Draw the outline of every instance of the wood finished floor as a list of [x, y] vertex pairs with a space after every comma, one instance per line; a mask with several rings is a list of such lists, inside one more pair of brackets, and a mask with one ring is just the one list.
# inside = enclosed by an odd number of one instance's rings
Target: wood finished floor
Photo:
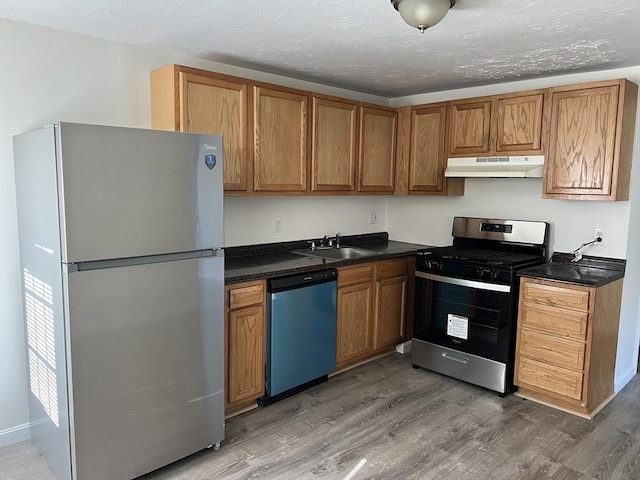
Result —
[[[351, 479], [518, 480], [591, 480], [595, 479], [640, 480], [640, 375], [636, 377], [594, 420], [588, 421], [511, 395], [501, 399], [495, 393], [424, 370], [411, 368], [410, 355], [394, 354], [333, 377], [327, 382], [281, 402], [228, 420], [225, 440], [220, 451], [204, 451], [141, 478], [145, 480], [264, 479], [344, 479], [363, 458], [367, 462]], [[0, 480], [52, 479], [45, 464], [28, 441], [0, 449]]]

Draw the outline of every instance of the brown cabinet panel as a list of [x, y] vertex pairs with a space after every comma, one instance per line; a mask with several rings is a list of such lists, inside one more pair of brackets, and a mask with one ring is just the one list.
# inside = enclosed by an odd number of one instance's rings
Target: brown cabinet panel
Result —
[[228, 290], [229, 294], [228, 304], [230, 309], [234, 309], [257, 304], [262, 304], [265, 300], [264, 285], [262, 282], [257, 284], [252, 284], [241, 287], [231, 288]]
[[351, 191], [355, 190], [356, 155], [357, 141], [357, 107], [355, 103], [351, 102], [335, 100], [314, 96], [312, 102], [312, 151], [311, 155], [312, 171], [312, 190], [334, 190]]
[[578, 310], [587, 311], [589, 306], [589, 302], [590, 292], [589, 288], [567, 288], [563, 286], [553, 285], [548, 282], [544, 283], [537, 283], [534, 281], [528, 281], [523, 283], [523, 300], [538, 303], [545, 305], [556, 307], [565, 307]]
[[446, 104], [428, 108], [416, 109], [412, 111], [411, 130], [411, 141], [409, 167], [409, 183], [408, 187], [410, 191], [421, 191], [444, 192], [445, 188], [446, 150], [446, 117], [447, 113]]
[[470, 155], [485, 154], [490, 152], [491, 146], [490, 142], [491, 128], [492, 100], [484, 101], [457, 101], [451, 102], [450, 111], [450, 134], [449, 154]]
[[376, 308], [374, 330], [374, 351], [387, 347], [395, 345], [401, 342], [404, 335], [405, 309], [407, 286], [407, 275], [379, 280], [376, 282]]
[[339, 288], [337, 297], [338, 313], [337, 336], [336, 365], [338, 369], [352, 361], [366, 357], [371, 350], [371, 309], [373, 297], [373, 287], [371, 283], [363, 283]]
[[521, 386], [529, 386], [547, 391], [553, 394], [561, 395], [578, 401], [582, 399], [582, 387], [583, 373], [551, 365], [525, 357], [520, 357], [519, 366], [517, 376], [517, 383]]
[[224, 191], [247, 191], [251, 161], [248, 132], [248, 82], [242, 79], [189, 68], [176, 65], [170, 65], [151, 72], [152, 106], [152, 127], [156, 128], [223, 136], [224, 162]]
[[609, 195], [611, 191], [614, 157], [616, 119], [619, 87], [615, 86], [557, 93], [552, 95], [551, 136], [549, 148], [549, 157], [554, 160], [549, 163], [547, 171], [547, 193], [558, 192], [587, 194], [591, 193]]
[[590, 200], [628, 200], [637, 104], [637, 85], [625, 80], [615, 80], [595, 83], [552, 88], [545, 107], [548, 129], [545, 140], [547, 154], [543, 184], [543, 198]]
[[552, 333], [561, 336], [569, 337], [578, 340], [585, 340], [587, 332], [587, 327], [588, 313], [575, 311], [556, 307], [550, 307], [545, 305], [526, 302], [523, 302], [521, 306], [521, 325], [524, 327], [534, 328], [544, 332]]
[[247, 190], [247, 165], [249, 157], [249, 150], [247, 146], [247, 85], [222, 80], [199, 75], [180, 72], [181, 121], [182, 130], [187, 132], [223, 135], [224, 163], [224, 190]]
[[391, 277], [398, 276], [402, 276], [407, 274], [407, 266], [408, 262], [407, 258], [400, 258], [398, 259], [388, 260], [376, 263], [376, 277], [378, 280]]
[[338, 268], [338, 287], [342, 287], [359, 283], [369, 283], [373, 282], [374, 274], [374, 263], [368, 263], [362, 266], [348, 267]]
[[261, 396], [264, 391], [264, 352], [263, 348], [264, 342], [264, 308], [261, 304], [229, 312], [229, 348], [228, 401], [230, 403]]
[[523, 278], [521, 281], [515, 364], [515, 384], [519, 386], [519, 395], [563, 408], [582, 416], [594, 416], [613, 396], [613, 386], [622, 286], [622, 279], [600, 287], [588, 287], [543, 279]]
[[520, 354], [532, 358], [554, 365], [575, 370], [582, 371], [584, 366], [585, 348], [585, 343], [571, 340], [541, 333], [533, 330], [522, 328], [519, 336], [520, 346]]
[[358, 190], [362, 192], [393, 192], [394, 188], [395, 158], [397, 119], [397, 114], [396, 110], [368, 107], [360, 107], [360, 137], [359, 160], [359, 181]]
[[543, 110], [543, 92], [537, 94], [502, 98], [497, 99], [497, 133], [495, 149], [498, 153], [505, 152], [541, 150]]
[[254, 190], [261, 191], [305, 192], [307, 186], [306, 175], [307, 143], [307, 94], [303, 92], [277, 90], [254, 86]]

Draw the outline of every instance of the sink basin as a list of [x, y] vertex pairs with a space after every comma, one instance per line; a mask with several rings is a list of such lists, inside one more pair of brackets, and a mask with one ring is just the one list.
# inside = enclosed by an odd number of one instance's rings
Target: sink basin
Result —
[[375, 253], [367, 250], [353, 247], [342, 247], [338, 248], [309, 250], [301, 250], [295, 251], [292, 253], [319, 258], [335, 260], [344, 260], [365, 257], [375, 255]]

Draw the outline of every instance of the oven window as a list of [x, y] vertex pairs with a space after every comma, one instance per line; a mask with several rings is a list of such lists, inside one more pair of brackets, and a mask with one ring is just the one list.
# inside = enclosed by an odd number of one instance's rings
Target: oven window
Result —
[[507, 362], [509, 349], [511, 306], [512, 294], [508, 293], [456, 285], [416, 277], [416, 298], [414, 322], [414, 338], [499, 361]]

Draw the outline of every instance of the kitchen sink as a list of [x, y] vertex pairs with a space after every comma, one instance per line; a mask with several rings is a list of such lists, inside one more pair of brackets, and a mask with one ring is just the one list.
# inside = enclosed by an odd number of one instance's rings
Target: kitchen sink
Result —
[[292, 253], [319, 258], [335, 260], [343, 260], [366, 257], [375, 255], [375, 252], [353, 247], [342, 247], [338, 248], [309, 250], [298, 250]]

